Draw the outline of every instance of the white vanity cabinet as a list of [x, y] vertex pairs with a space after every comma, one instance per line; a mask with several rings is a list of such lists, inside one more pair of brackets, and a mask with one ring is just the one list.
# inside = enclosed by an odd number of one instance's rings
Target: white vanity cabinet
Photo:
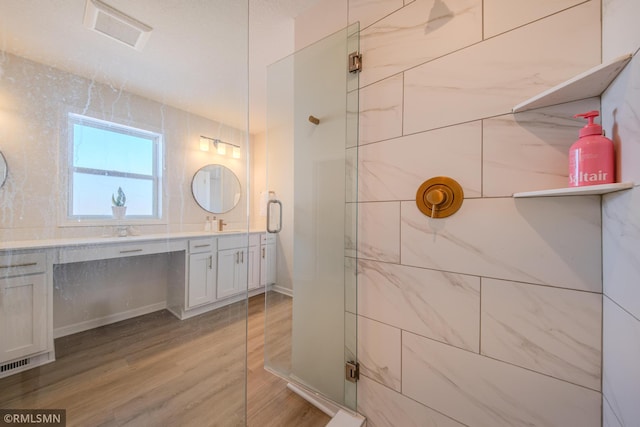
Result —
[[[179, 319], [187, 319], [244, 300], [248, 285], [251, 289], [250, 296], [262, 291], [261, 268], [263, 257], [261, 232], [220, 234], [191, 232], [179, 232], [145, 236], [111, 237], [0, 242], [0, 379], [55, 360], [54, 337], [60, 337], [166, 308]], [[134, 307], [117, 306], [119, 292], [111, 293], [109, 288], [98, 286], [100, 293], [92, 292], [90, 297], [102, 306], [116, 306], [112, 312], [75, 323], [69, 322], [54, 326], [54, 311], [64, 310], [66, 304], [86, 303], [57, 298], [56, 293], [65, 286], [66, 274], [59, 274], [64, 265], [122, 258], [137, 257], [141, 269], [152, 255], [164, 256], [168, 264], [166, 274], [166, 300], [140, 303]], [[119, 264], [115, 261], [109, 268], [117, 268]], [[136, 280], [135, 272], [131, 271], [131, 280]], [[133, 260], [122, 265], [134, 266]], [[99, 276], [95, 279], [106, 281], [105, 277]]]
[[246, 235], [241, 235], [220, 237], [218, 243], [218, 265], [217, 288], [216, 295], [218, 299], [224, 298], [239, 294], [245, 291], [247, 286], [251, 289], [257, 289], [260, 285], [259, 276], [260, 260], [259, 256], [260, 234], [250, 234], [248, 241]]
[[243, 291], [246, 283], [247, 277], [248, 249], [246, 236], [232, 236], [222, 237], [219, 239], [218, 254], [218, 265], [217, 286], [216, 295], [218, 299], [229, 297], [238, 294]]
[[261, 286], [275, 284], [276, 280], [276, 234], [265, 233], [261, 235], [260, 266], [260, 282]]
[[42, 252], [20, 253], [0, 255], [0, 364], [6, 362], [31, 356], [48, 350], [49, 335], [48, 331], [51, 327], [51, 317], [49, 312], [46, 259], [46, 253]]
[[188, 309], [216, 301], [217, 255], [217, 242], [215, 238], [206, 238], [204, 239], [193, 239], [189, 241], [188, 277], [185, 308]]

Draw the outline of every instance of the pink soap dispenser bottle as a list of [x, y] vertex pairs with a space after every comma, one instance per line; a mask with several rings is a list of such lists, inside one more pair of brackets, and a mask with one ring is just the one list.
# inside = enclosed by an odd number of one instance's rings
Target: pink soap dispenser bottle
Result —
[[612, 141], [602, 135], [602, 127], [594, 122], [594, 118], [600, 115], [598, 111], [589, 111], [589, 112], [575, 115], [574, 117], [583, 117], [588, 120], [588, 124], [581, 129], [579, 133], [580, 138], [571, 146], [569, 154], [569, 187], [575, 187], [613, 183], [615, 179], [614, 160], [614, 146]]

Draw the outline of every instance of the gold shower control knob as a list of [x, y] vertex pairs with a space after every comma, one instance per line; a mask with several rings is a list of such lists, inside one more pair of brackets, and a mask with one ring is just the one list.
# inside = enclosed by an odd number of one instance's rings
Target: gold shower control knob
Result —
[[446, 199], [446, 193], [441, 190], [435, 189], [428, 191], [426, 195], [426, 201], [431, 204], [434, 205], [441, 205]]
[[419, 188], [416, 195], [416, 204], [420, 211], [426, 215], [433, 218], [444, 218], [449, 216], [458, 211], [461, 206], [464, 199], [464, 194], [461, 186], [453, 179], [448, 177], [438, 176], [430, 179], [424, 182]]

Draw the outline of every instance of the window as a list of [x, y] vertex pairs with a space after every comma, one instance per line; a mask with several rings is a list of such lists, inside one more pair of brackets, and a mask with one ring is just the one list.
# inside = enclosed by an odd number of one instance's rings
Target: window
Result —
[[112, 219], [112, 196], [121, 187], [126, 195], [127, 218], [140, 219], [155, 219], [161, 217], [161, 181], [162, 135], [152, 132], [121, 125], [74, 114], [69, 114], [68, 128], [69, 132], [69, 153], [68, 172], [69, 192], [68, 215], [69, 219]]

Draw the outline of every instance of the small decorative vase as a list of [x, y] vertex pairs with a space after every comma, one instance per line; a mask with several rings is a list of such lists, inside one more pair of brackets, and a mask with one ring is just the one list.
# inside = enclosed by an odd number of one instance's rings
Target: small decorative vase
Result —
[[113, 218], [116, 219], [124, 219], [126, 214], [126, 206], [112, 206], [112, 210]]

